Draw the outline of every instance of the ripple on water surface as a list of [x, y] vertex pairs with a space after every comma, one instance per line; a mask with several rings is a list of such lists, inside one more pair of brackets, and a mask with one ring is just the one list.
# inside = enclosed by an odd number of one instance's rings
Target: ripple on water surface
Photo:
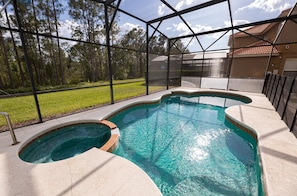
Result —
[[118, 149], [114, 153], [124, 157], [132, 161], [142, 168], [154, 181], [164, 195], [259, 195], [263, 194], [261, 182], [261, 172], [257, 155], [256, 142], [252, 137], [224, 120], [224, 111], [227, 106], [244, 103], [237, 100], [233, 100], [228, 98], [201, 96], [203, 97], [173, 96], [163, 100], [160, 104], [135, 106], [124, 111], [109, 119], [117, 124], [121, 132], [121, 138]]

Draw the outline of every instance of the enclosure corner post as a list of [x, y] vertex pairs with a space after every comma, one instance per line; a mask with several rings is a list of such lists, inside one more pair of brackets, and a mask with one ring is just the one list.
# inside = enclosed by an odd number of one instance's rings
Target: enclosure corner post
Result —
[[146, 95], [149, 95], [149, 30], [148, 23], [146, 23], [146, 71], [145, 75], [146, 85]]
[[26, 43], [24, 36], [20, 18], [17, 5], [17, 1], [15, 0], [13, 0], [13, 5], [15, 13], [17, 26], [18, 28], [22, 46], [23, 51], [24, 55], [25, 61], [27, 68], [31, 84], [32, 91], [34, 98], [38, 115], [38, 118], [40, 123], [42, 122], [42, 118], [38, 100], [37, 96], [35, 83], [33, 75], [33, 73], [30, 61], [28, 54]]
[[107, 5], [104, 5], [105, 15], [105, 20], [106, 38], [107, 52], [109, 73], [110, 91], [111, 104], [114, 104], [114, 100], [113, 83], [113, 73], [111, 61], [110, 41], [110, 31], [111, 25], [109, 24], [108, 13], [108, 9]]

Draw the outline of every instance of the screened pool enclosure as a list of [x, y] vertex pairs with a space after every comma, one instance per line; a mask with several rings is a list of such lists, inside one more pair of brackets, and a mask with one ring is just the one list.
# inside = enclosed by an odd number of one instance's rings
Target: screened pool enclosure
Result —
[[[112, 104], [118, 101], [180, 86], [201, 88], [264, 93], [277, 106], [285, 80], [294, 82], [297, 75], [297, 14], [296, 1], [264, 1], [258, 5], [262, 1], [211, 0], [174, 1], [164, 0], [139, 1], [127, 0], [67, 0], [63, 1], [53, 0], [8, 0], [1, 3], [0, 27], [1, 39], [0, 62], [0, 110], [10, 114], [14, 126], [36, 123], [63, 115], [106, 104]], [[292, 104], [289, 125], [296, 131], [296, 105]], [[76, 92], [76, 96], [84, 98], [89, 105], [78, 104], [75, 97], [66, 93], [70, 91]], [[283, 89], [292, 97], [296, 96], [295, 88]], [[0, 119], [0, 127], [6, 130], [5, 119]], [[61, 103], [71, 107], [66, 109], [59, 107]], [[266, 74], [273, 74], [273, 80], [270, 76], [265, 78]], [[281, 102], [283, 111], [286, 104]], [[22, 113], [17, 112], [21, 106]], [[65, 99], [70, 101], [62, 103]]]

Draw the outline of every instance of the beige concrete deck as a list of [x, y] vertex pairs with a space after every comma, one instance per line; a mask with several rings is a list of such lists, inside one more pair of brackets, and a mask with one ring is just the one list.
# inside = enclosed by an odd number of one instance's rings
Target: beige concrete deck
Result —
[[[126, 101], [53, 120], [44, 123], [16, 129], [15, 133], [20, 144], [11, 147], [12, 140], [8, 132], [0, 133], [0, 195], [8, 196], [13, 195], [28, 195], [32, 196], [47, 195], [155, 195], [162, 195], [150, 178], [138, 167], [134, 164], [124, 159], [103, 151], [94, 148], [78, 156], [68, 159], [52, 163], [40, 164], [33, 164], [27, 163], [19, 159], [18, 154], [20, 149], [28, 139], [48, 128], [73, 121], [82, 120], [94, 120], [103, 119], [116, 110], [131, 104], [145, 100], [158, 100], [162, 95], [170, 93], [169, 91], [164, 91], [147, 96]], [[297, 189], [297, 141], [264, 95], [260, 94], [236, 92], [231, 92], [247, 96], [253, 100], [251, 104], [230, 107], [226, 111], [226, 115], [233, 120], [253, 131], [258, 134], [259, 142], [259, 152], [261, 157], [266, 187], [266, 192], [270, 195], [296, 195]], [[201, 91], [203, 89], [179, 88], [176, 90], [185, 90], [189, 92]]]

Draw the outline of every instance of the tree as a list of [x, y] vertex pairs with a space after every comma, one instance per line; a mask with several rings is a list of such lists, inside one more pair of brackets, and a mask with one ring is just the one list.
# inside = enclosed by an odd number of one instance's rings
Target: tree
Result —
[[[15, 58], [17, 62], [18, 67], [20, 76], [21, 78], [21, 83], [24, 88], [26, 86], [26, 82], [24, 73], [21, 61], [20, 62], [19, 54], [16, 44], [16, 43], [13, 32], [12, 33], [10, 21], [7, 11], [7, 9], [4, 10], [4, 11], [8, 27], [10, 30], [10, 34], [12, 41], [13, 47], [15, 54]], [[4, 0], [2, 0], [2, 1], [4, 5]], [[11, 56], [13, 56], [12, 54]]]
[[57, 9], [57, 8], [61, 8], [62, 6], [62, 4], [55, 0], [52, 0], [53, 12], [54, 17], [55, 25], [57, 40], [57, 45], [59, 60], [61, 80], [62, 84], [64, 84], [65, 83], [64, 78], [64, 72], [62, 62], [62, 55], [60, 45], [58, 29], [58, 25], [59, 25], [58, 21], [58, 17], [59, 15], [62, 11], [61, 9]]
[[[1, 64], [4, 64], [6, 68], [6, 72], [8, 76], [7, 81], [8, 79], [9, 85], [10, 88], [14, 88], [14, 81], [13, 81], [11, 69], [10, 64], [8, 58], [7, 50], [4, 37], [3, 38], [3, 34], [1, 30], [0, 31], [0, 40], [1, 50], [2, 48], [1, 52], [2, 62]], [[3, 68], [2, 70], [4, 70]]]
[[[105, 33], [105, 19], [104, 6], [95, 2], [91, 1], [83, 0], [84, 1], [76, 0], [70, 0], [68, 5], [70, 9], [69, 14], [74, 20], [76, 24], [72, 26], [72, 37], [76, 39], [98, 44], [103, 44], [106, 38]], [[82, 46], [78, 52], [82, 54], [78, 56], [83, 56], [81, 63], [88, 61], [84, 66], [86, 66], [85, 70], [88, 76], [88, 80], [94, 82], [100, 79], [106, 79], [107, 73], [106, 50], [106, 48], [93, 44], [82, 44]], [[110, 31], [111, 42], [113, 43], [116, 42], [116, 34], [120, 31], [115, 20]], [[113, 11], [109, 10], [107, 15], [112, 16], [113, 15]]]
[[182, 43], [180, 39], [176, 40], [174, 40], [172, 46], [170, 50], [170, 54], [175, 54], [179, 55], [183, 52], [184, 53], [189, 53], [189, 50], [185, 48], [184, 44]]
[[[69, 14], [74, 20], [78, 24], [72, 26], [73, 34], [72, 32], [72, 37], [80, 40], [84, 40], [88, 42], [95, 43], [100, 43], [104, 35], [102, 31], [104, 24], [103, 25], [104, 14], [104, 10], [102, 5], [92, 1], [82, 0], [84, 1], [78, 0], [70, 0], [68, 5], [70, 9]], [[99, 66], [102, 65], [100, 62], [103, 56], [102, 55], [99, 48], [91, 44], [82, 44], [83, 48], [79, 51], [83, 54], [79, 55], [82, 56], [86, 59], [88, 59], [88, 63], [83, 65], [87, 66], [85, 70], [87, 73], [89, 80], [94, 82], [99, 80]]]
[[37, 18], [37, 11], [39, 10], [36, 10], [35, 2], [36, 1], [32, 0], [32, 6], [34, 18], [33, 25], [34, 23], [35, 32], [37, 33], [36, 38], [37, 42], [38, 52], [36, 56], [36, 59], [39, 65], [40, 69], [38, 71], [38, 75], [40, 75], [40, 81], [38, 81], [40, 85], [43, 84], [43, 85], [47, 83], [45, 81], [46, 77], [45, 68], [43, 57], [43, 55], [41, 43], [41, 39], [39, 35], [39, 22]]
[[[49, 35], [53, 35], [54, 33], [58, 36], [58, 24], [57, 19], [58, 21], [59, 15], [63, 12], [62, 5], [56, 0], [38, 0], [37, 8], [41, 11], [39, 11], [39, 16], [40, 31], [49, 33]], [[46, 64], [51, 66], [51, 70], [50, 70], [52, 81], [55, 84], [63, 84], [64, 79], [63, 72], [63, 67], [61, 59], [60, 44], [58, 38], [56, 41], [51, 37], [48, 38], [44, 38], [43, 41], [42, 39], [44, 48], [43, 49], [44, 51]]]
[[124, 48], [128, 48], [139, 51], [139, 52], [129, 50], [129, 51], [122, 50], [117, 52], [121, 52], [121, 54], [117, 53], [113, 55], [113, 59], [115, 59], [120, 56], [121, 58], [124, 54], [124, 58], [118, 59], [120, 60], [125, 62], [123, 62], [117, 63], [117, 65], [116, 69], [120, 69], [120, 72], [126, 72], [126, 77], [130, 78], [143, 77], [144, 73], [145, 61], [144, 62], [145, 55], [143, 51], [145, 51], [146, 46], [145, 39], [146, 41], [145, 36], [146, 36], [144, 31], [141, 27], [137, 27], [132, 29], [125, 34], [123, 36], [119, 41], [119, 46]]
[[[105, 23], [105, 15], [104, 4], [86, 0], [68, 0], [69, 16], [73, 19], [71, 37], [78, 40], [78, 42], [61, 42], [59, 36], [60, 16], [65, 10], [62, 4], [57, 0], [31, 0], [31, 6], [25, 6], [18, 3], [18, 10], [21, 17], [21, 24], [23, 31], [29, 59], [33, 72], [33, 77], [37, 85], [58, 85], [66, 83], [75, 83], [83, 81], [95, 82], [99, 80], [104, 80], [108, 79], [108, 71]], [[140, 27], [133, 28], [120, 36], [120, 29], [117, 23], [119, 14], [114, 15], [115, 9], [108, 7], [107, 12], [109, 19], [115, 18], [110, 29], [110, 38], [113, 72], [114, 79], [123, 79], [144, 77], [146, 63], [146, 35], [144, 30]], [[14, 32], [13, 28], [17, 28], [16, 20], [14, 15], [10, 15], [5, 11], [6, 20], [1, 20], [2, 25], [7, 27], [11, 31], [2, 31], [0, 35], [0, 68], [5, 71], [0, 73], [0, 86], [13, 87], [25, 86], [30, 83], [26, 74], [25, 60], [18, 32]], [[149, 47], [149, 52], [153, 54], [162, 55], [168, 55], [168, 39], [160, 34], [157, 34], [150, 38]], [[181, 54], [177, 48], [184, 50], [183, 43], [179, 40], [170, 49], [171, 54]]]

